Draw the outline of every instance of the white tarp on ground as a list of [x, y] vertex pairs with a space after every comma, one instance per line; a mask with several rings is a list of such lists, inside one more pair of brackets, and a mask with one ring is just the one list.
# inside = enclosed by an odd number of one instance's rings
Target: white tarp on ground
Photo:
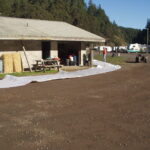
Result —
[[21, 77], [17, 77], [10, 75], [6, 75], [4, 79], [2, 80], [0, 80], [0, 88], [6, 88], [22, 86], [28, 84], [32, 82], [42, 82], [51, 80], [62, 79], [73, 78], [89, 76], [113, 71], [120, 69], [121, 67], [117, 65], [114, 65], [107, 63], [95, 60], [93, 62], [94, 65], [97, 65], [97, 67], [93, 67], [88, 69], [82, 70], [71, 72], [61, 71], [55, 74], [48, 75], [32, 76]]

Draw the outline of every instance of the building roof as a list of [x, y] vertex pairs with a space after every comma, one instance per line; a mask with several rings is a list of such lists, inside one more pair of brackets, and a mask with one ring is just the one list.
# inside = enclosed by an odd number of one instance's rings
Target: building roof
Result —
[[80, 41], [99, 42], [105, 42], [105, 39], [101, 37], [82, 29], [74, 26], [65, 22], [55, 21], [38, 20], [34, 19], [25, 19], [19, 18], [5, 17], [1, 17], [0, 15], [0, 39], [3, 40], [47, 40], [66, 41]]

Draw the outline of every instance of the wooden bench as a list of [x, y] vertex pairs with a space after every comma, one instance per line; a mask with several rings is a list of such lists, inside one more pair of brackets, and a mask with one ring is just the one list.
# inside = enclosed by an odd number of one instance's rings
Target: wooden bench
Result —
[[44, 71], [44, 73], [47, 69], [50, 70], [53, 68], [54, 69], [58, 69], [56, 70], [60, 71], [60, 68], [63, 66], [58, 64], [60, 63], [56, 60], [36, 60], [36, 64], [33, 65], [33, 66], [35, 70], [36, 71], [40, 70], [38, 71]]

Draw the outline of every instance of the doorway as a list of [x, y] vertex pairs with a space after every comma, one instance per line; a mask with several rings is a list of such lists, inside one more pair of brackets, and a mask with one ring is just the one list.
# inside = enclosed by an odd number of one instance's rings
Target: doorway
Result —
[[42, 44], [42, 59], [46, 59], [50, 57], [50, 41], [43, 41]]
[[59, 42], [58, 45], [58, 55], [61, 60], [61, 63], [65, 65], [66, 65], [66, 60], [68, 59], [69, 55], [73, 55], [77, 57], [77, 65], [79, 65], [79, 59], [80, 61], [79, 54], [81, 50], [81, 42]]

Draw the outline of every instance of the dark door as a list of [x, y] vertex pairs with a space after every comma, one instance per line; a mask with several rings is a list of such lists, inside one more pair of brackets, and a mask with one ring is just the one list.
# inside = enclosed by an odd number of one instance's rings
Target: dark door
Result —
[[42, 59], [46, 59], [50, 57], [50, 41], [46, 41], [42, 42]]

